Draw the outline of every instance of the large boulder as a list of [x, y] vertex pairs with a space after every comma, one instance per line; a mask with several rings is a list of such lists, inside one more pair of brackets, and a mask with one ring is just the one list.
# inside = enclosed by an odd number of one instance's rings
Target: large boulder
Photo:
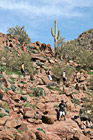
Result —
[[[42, 140], [48, 140], [47, 136], [46, 135], [43, 131], [37, 131], [36, 134], [37, 139]], [[43, 129], [42, 128], [42, 130], [43, 130]]]
[[78, 131], [74, 134], [73, 139], [74, 140], [90, 140], [90, 138], [86, 136], [85, 136], [81, 133]]
[[19, 118], [10, 118], [9, 120], [8, 118], [5, 124], [6, 127], [10, 128], [14, 128], [19, 126], [23, 123], [22, 122]]
[[85, 81], [85, 77], [82, 75], [81, 74], [79, 81], [81, 82]]
[[42, 121], [45, 123], [49, 124], [53, 124], [57, 119], [58, 118], [54, 115], [43, 115], [42, 117]]

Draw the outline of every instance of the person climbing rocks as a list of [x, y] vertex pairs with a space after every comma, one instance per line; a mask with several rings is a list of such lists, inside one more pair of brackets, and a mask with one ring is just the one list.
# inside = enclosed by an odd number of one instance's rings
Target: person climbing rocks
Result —
[[62, 75], [63, 81], [64, 85], [67, 79], [65, 70]]
[[80, 72], [76, 71], [76, 80], [78, 84], [79, 82], [79, 73]]
[[49, 69], [48, 74], [49, 81], [50, 80], [52, 80], [51, 73], [51, 69]]
[[21, 72], [24, 77], [25, 77], [24, 65], [24, 63], [22, 63], [21, 66]]
[[58, 118], [59, 122], [61, 118], [64, 117], [64, 120], [66, 120], [65, 116], [66, 116], [65, 108], [66, 106], [64, 100], [61, 100], [61, 103], [59, 105], [59, 120]]

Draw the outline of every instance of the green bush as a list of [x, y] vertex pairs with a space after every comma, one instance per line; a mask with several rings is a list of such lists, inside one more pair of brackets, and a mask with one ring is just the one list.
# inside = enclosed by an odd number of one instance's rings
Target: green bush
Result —
[[[63, 63], [65, 62], [62, 63], [59, 65], [54, 66], [56, 65], [54, 65], [52, 69], [53, 75], [58, 78], [61, 79], [62, 79], [62, 75], [63, 71], [66, 71], [66, 74], [67, 80], [70, 80], [73, 75], [73, 73], [75, 70], [72, 66], [68, 66]], [[56, 78], [55, 77], [55, 79], [56, 79]], [[53, 80], [54, 80], [54, 79], [53, 78]]]
[[92, 122], [93, 124], [93, 92], [90, 92], [87, 98], [88, 99], [84, 101], [85, 103], [84, 107], [85, 109], [86, 114], [88, 117]]
[[47, 89], [48, 88], [51, 90], [59, 90], [58, 85], [54, 83], [50, 83], [47, 85]]
[[24, 102], [24, 107], [31, 107], [32, 105], [33, 104], [25, 103]]
[[73, 103], [77, 105], [81, 104], [80, 103], [80, 100], [75, 98], [74, 98], [70, 101]]
[[49, 57], [43, 56], [43, 57], [49, 61], [51, 59]]
[[0, 74], [0, 78], [4, 78], [3, 74]]
[[37, 54], [37, 52], [33, 50], [31, 50], [32, 53]]
[[17, 91], [16, 90], [16, 86], [12, 84], [11, 87], [10, 87], [13, 92]]
[[88, 87], [92, 92], [93, 90], [93, 74], [92, 76], [91, 74], [90, 79], [88, 79], [87, 83]]
[[60, 106], [58, 105], [54, 105], [54, 108], [58, 108]]
[[[25, 72], [31, 74], [36, 74], [37, 72], [36, 68], [34, 67], [33, 66], [33, 61], [30, 59], [32, 59], [31, 55], [30, 55], [27, 53], [23, 53], [19, 56], [18, 57], [18, 53], [15, 52], [13, 48], [13, 50], [11, 53], [9, 50], [5, 49], [4, 50], [3, 49], [1, 53], [0, 51], [0, 55], [1, 61], [4, 61], [2, 62], [6, 63], [6, 73], [8, 74], [9, 73], [10, 74], [15, 72], [15, 73], [19, 75], [20, 74], [21, 74], [20, 70], [21, 68], [21, 64], [24, 63], [25, 67]], [[4, 60], [1, 59], [4, 58]]]
[[6, 71], [6, 66], [0, 66], [0, 72], [2, 72]]
[[0, 101], [3, 97], [3, 92], [0, 92]]
[[[90, 48], [88, 51], [88, 42], [89, 38], [87, 41], [87, 44], [84, 48], [85, 43], [84, 40], [81, 41], [77, 39], [66, 42], [61, 42], [64, 40], [60, 39], [59, 40], [58, 47], [56, 51], [58, 57], [60, 58], [62, 56], [64, 59], [76, 61], [74, 62], [81, 64], [81, 68], [85, 69], [88, 70], [86, 69], [90, 69], [92, 68], [93, 70], [93, 50], [92, 52]], [[78, 42], [80, 41], [80, 43]], [[87, 50], [86, 48], [87, 46]]]
[[35, 91], [34, 92], [34, 96], [38, 97], [41, 96], [45, 96], [46, 94], [43, 88], [39, 87], [36, 88], [32, 87], [31, 86], [31, 90]]
[[84, 97], [80, 99], [83, 101], [87, 101], [88, 100], [87, 97]]
[[34, 110], [37, 108], [35, 104], [33, 104], [32, 107]]
[[9, 115], [10, 111], [8, 108], [4, 108], [4, 109]]
[[11, 90], [11, 88], [7, 87], [9, 88], [5, 88], [6, 92], [9, 90]]
[[30, 52], [31, 50], [32, 52], [33, 46], [27, 46], [27, 48]]
[[20, 43], [22, 44], [24, 42], [31, 43], [31, 40], [25, 30], [25, 27], [23, 26], [21, 27], [16, 25], [15, 27], [9, 28], [7, 32], [10, 34], [11, 34], [16, 37], [17, 37]]
[[2, 104], [2, 108], [9, 108], [9, 107], [8, 103], [7, 103], [3, 101]]
[[25, 101], [27, 101], [27, 96], [21, 96], [21, 99]]
[[41, 128], [37, 128], [38, 131], [42, 131], [46, 134], [45, 130], [44, 130]]
[[7, 116], [7, 114], [1, 113], [0, 114], [0, 118], [4, 118], [2, 117]]
[[14, 78], [10, 77], [12, 78], [8, 79], [8, 80], [11, 84], [15, 84], [15, 82]]
[[42, 63], [38, 60], [37, 61], [37, 65], [41, 67], [42, 67]]

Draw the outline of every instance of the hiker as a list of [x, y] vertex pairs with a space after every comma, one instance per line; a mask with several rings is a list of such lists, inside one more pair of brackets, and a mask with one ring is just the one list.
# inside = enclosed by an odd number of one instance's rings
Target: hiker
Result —
[[64, 101], [65, 100], [61, 100], [61, 103], [59, 105], [59, 120], [62, 119], [60, 118], [64, 116], [64, 120], [66, 120], [65, 115], [66, 117], [65, 106], [66, 108]]
[[65, 70], [62, 75], [63, 81], [64, 85], [67, 79]]
[[80, 72], [76, 71], [76, 80], [78, 84], [79, 82], [79, 73]]
[[25, 77], [24, 65], [24, 63], [22, 63], [21, 66], [21, 72], [24, 77]]
[[48, 74], [49, 81], [50, 80], [52, 80], [51, 73], [51, 69], [49, 69]]

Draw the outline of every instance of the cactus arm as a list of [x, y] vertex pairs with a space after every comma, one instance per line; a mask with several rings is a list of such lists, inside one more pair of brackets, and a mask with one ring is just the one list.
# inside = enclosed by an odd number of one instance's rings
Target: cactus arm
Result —
[[56, 19], [55, 22], [55, 36], [57, 39], [57, 30]]
[[55, 37], [53, 29], [53, 26], [51, 29], [52, 36]]
[[58, 35], [57, 39], [59, 39], [60, 34], [60, 30], [58, 31]]

